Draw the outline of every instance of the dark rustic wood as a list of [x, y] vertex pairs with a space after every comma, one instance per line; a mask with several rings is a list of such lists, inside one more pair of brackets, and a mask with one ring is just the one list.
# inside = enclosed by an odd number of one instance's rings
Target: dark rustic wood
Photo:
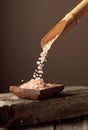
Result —
[[67, 87], [65, 87], [64, 91], [59, 95], [57, 97], [43, 100], [35, 100], [21, 99], [13, 94], [12, 93], [0, 94], [0, 125], [3, 126], [10, 126], [8, 125], [17, 126], [21, 126], [35, 124], [47, 122], [64, 119], [68, 118], [77, 117], [79, 116], [88, 114], [88, 87], [78, 86], [69, 87], [71, 86]]
[[13, 128], [15, 127], [11, 128], [13, 127], [9, 128], [0, 128], [0, 130], [88, 130], [88, 116], [80, 116], [82, 117], [73, 118], [69, 119], [59, 120], [53, 123], [48, 123], [42, 124], [35, 126], [29, 126], [23, 127]]
[[19, 87], [15, 86], [10, 86], [10, 91], [16, 95], [17, 96], [21, 98], [28, 99], [43, 99], [51, 97], [55, 95], [59, 95], [57, 94], [59, 93], [64, 89], [64, 85], [62, 84], [51, 84], [49, 85], [47, 86], [49, 87], [40, 90], [38, 89], [39, 90], [33, 89], [25, 89], [21, 88], [18, 86]]
[[88, 130], [88, 116], [83, 116], [81, 117], [76, 118], [61, 120], [63, 121], [59, 121], [54, 125], [56, 125], [55, 128], [55, 130]]

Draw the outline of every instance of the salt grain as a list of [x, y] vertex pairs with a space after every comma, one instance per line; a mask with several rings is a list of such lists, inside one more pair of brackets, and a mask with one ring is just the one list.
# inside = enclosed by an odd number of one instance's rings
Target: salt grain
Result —
[[40, 64], [40, 61], [37, 61], [36, 64]]
[[21, 80], [21, 82], [24, 82], [24, 80]]

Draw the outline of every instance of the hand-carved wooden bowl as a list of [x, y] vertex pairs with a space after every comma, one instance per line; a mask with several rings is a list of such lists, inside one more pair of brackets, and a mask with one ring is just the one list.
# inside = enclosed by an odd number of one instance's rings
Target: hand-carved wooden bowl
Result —
[[16, 95], [17, 96], [21, 98], [28, 99], [42, 99], [56, 96], [57, 95], [64, 89], [64, 85], [62, 84], [52, 84], [48, 87], [43, 89], [37, 89], [39, 90], [33, 89], [26, 89], [22, 88], [19, 86], [10, 86], [10, 91]]

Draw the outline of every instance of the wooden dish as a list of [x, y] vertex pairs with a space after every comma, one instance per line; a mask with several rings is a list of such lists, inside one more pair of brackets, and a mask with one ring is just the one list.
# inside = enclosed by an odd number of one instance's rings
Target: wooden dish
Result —
[[42, 90], [31, 89], [27, 89], [21, 88], [18, 86], [10, 86], [10, 91], [16, 95], [17, 96], [21, 98], [28, 99], [42, 99], [52, 97], [57, 95], [64, 89], [64, 85], [62, 84], [51, 84], [48, 88], [40, 89]]

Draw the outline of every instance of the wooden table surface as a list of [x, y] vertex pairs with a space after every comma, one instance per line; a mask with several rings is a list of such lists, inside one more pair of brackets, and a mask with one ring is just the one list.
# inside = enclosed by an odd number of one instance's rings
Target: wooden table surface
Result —
[[0, 128], [0, 130], [88, 130], [88, 116], [86, 115], [87, 116], [83, 116], [75, 118], [67, 119], [63, 120], [59, 120], [53, 123], [46, 123], [39, 125], [35, 126], [31, 126], [16, 128]]
[[[13, 94], [9, 93], [4, 94], [0, 94], [0, 126], [1, 126], [0, 130], [42, 130], [88, 130], [88, 87], [84, 86], [74, 86], [72, 87], [66, 87], [61, 96], [54, 98], [43, 100], [33, 100], [35, 101], [29, 100], [21, 99], [17, 97]], [[8, 127], [9, 125], [9, 128], [1, 128], [4, 127]], [[13, 127], [13, 128], [11, 128], [11, 124]], [[18, 127], [14, 128], [16, 126]]]

